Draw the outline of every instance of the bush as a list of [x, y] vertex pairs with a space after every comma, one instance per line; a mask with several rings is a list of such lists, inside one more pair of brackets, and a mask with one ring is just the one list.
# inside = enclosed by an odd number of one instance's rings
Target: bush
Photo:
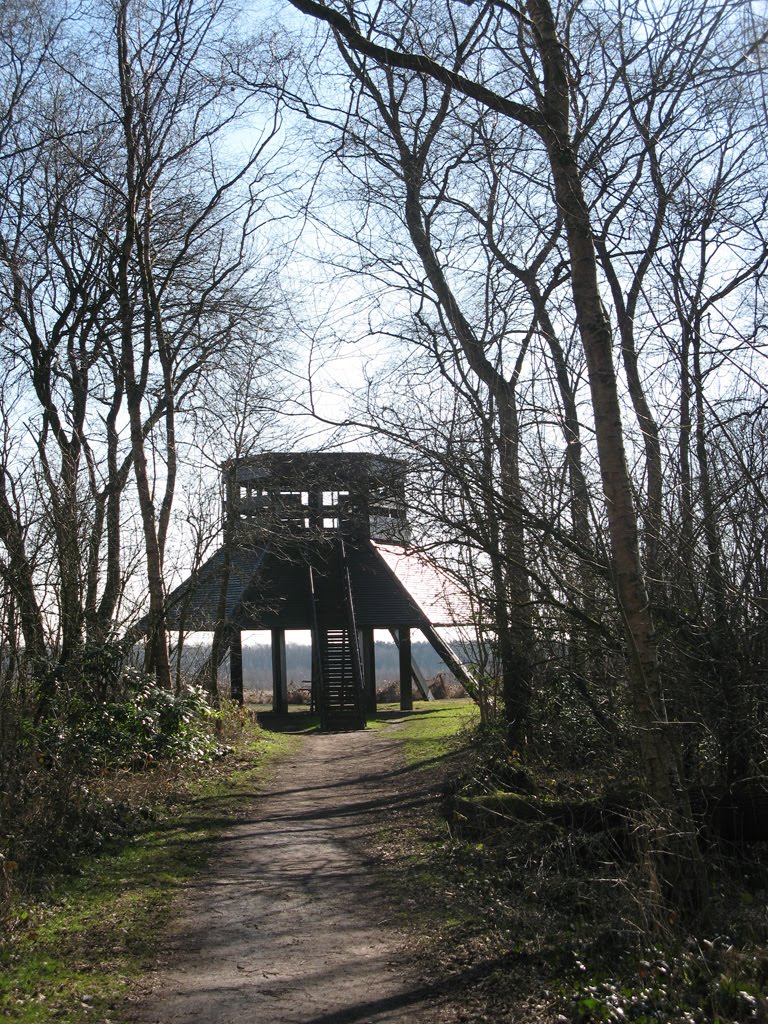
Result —
[[216, 742], [209, 726], [218, 714], [208, 704], [204, 690], [198, 686], [185, 686], [178, 695], [158, 686], [155, 680], [128, 667], [122, 674], [124, 692], [109, 699], [96, 699], [81, 691], [60, 697], [40, 730], [40, 748], [50, 765], [63, 762], [86, 774], [105, 769], [117, 764], [139, 768], [156, 759], [182, 756], [203, 759], [216, 752]]
[[37, 686], [33, 678], [3, 679], [0, 693], [0, 926], [14, 890], [50, 866], [66, 867], [77, 854], [99, 848], [112, 837], [133, 829], [144, 809], [106, 796], [106, 784], [94, 781], [122, 769], [134, 773], [154, 764], [178, 759], [202, 761], [218, 754], [217, 735], [220, 713], [212, 710], [201, 687], [185, 686], [177, 695], [159, 687], [154, 679], [122, 664], [122, 653], [115, 647], [86, 648], [62, 671], [54, 697], [48, 701], [43, 717], [36, 721]]

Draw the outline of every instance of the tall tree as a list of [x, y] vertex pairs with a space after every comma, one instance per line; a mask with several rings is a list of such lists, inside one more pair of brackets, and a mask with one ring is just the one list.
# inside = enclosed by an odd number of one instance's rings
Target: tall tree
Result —
[[[587, 367], [597, 451], [604, 495], [614, 583], [625, 629], [629, 689], [649, 795], [660, 810], [666, 839], [673, 853], [671, 875], [696, 903], [704, 896], [704, 874], [682, 776], [676, 741], [667, 723], [657, 641], [640, 553], [637, 512], [626, 455], [619, 389], [613, 359], [613, 333], [602, 294], [594, 228], [571, 113], [578, 105], [578, 88], [563, 35], [547, 0], [530, 0], [522, 6], [488, 3], [471, 11], [459, 33], [454, 18], [444, 44], [434, 44], [435, 37], [423, 31], [418, 16], [430, 17], [419, 5], [405, 13], [382, 6], [373, 14], [348, 4], [343, 11], [314, 0], [290, 0], [296, 8], [328, 24], [342, 53], [357, 53], [389, 75], [392, 70], [418, 74], [424, 83], [435, 82], [447, 95], [460, 94], [509, 121], [544, 149], [569, 258], [571, 299]], [[425, 235], [422, 226], [414, 223], [412, 236]], [[471, 350], [462, 339], [470, 365]]]
[[[277, 266], [267, 240], [254, 241], [290, 185], [283, 179], [276, 188], [269, 167], [279, 126], [279, 104], [273, 96], [260, 106], [242, 85], [243, 59], [232, 32], [235, 12], [222, 3], [93, 2], [83, 20], [72, 19], [27, 46], [32, 55], [21, 61], [20, 30], [5, 39], [2, 85], [9, 99], [3, 124], [5, 147], [0, 160], [0, 288], [4, 317], [1, 344], [8, 379], [25, 410], [26, 430], [17, 429], [2, 464], [6, 513], [2, 538], [19, 571], [26, 566], [22, 605], [26, 634], [38, 636], [37, 621], [55, 628], [46, 652], [61, 669], [85, 641], [102, 642], [116, 627], [127, 562], [126, 527], [137, 494], [150, 602], [148, 663], [165, 685], [171, 684], [163, 620], [164, 564], [178, 474], [178, 436], [195, 392], [219, 372], [229, 353], [261, 319], [266, 265]], [[24, 473], [51, 525], [26, 518], [17, 483]], [[39, 22], [34, 4], [15, 6], [24, 30]], [[29, 558], [36, 545], [51, 556], [45, 571], [53, 590], [41, 590], [43, 561]], [[234, 152], [234, 132], [252, 128], [247, 148]], [[56, 689], [56, 670], [45, 678], [44, 700]]]

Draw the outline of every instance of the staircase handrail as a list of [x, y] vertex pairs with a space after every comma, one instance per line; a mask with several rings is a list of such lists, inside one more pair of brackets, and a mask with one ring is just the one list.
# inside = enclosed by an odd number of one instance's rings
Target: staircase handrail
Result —
[[362, 724], [365, 725], [364, 684], [362, 661], [359, 645], [351, 582], [344, 540], [339, 538], [344, 589], [344, 601], [347, 614], [348, 630], [350, 637], [350, 649], [352, 660], [353, 677], [355, 684], [355, 699], [356, 711]]
[[316, 675], [318, 696], [317, 703], [317, 708], [319, 712], [321, 729], [327, 728], [327, 706], [323, 668], [322, 638], [317, 615], [317, 599], [316, 595], [313, 568], [309, 565], [309, 574], [311, 601], [311, 629], [314, 655], [313, 660], [313, 668]]

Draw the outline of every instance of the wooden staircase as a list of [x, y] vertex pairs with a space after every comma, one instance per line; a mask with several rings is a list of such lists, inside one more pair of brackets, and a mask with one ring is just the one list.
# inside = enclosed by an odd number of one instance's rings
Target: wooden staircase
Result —
[[323, 697], [320, 710], [323, 729], [362, 728], [365, 724], [360, 715], [360, 688], [355, 670], [353, 644], [356, 644], [356, 638], [352, 638], [348, 629], [329, 629], [323, 631], [320, 641], [322, 660]]
[[321, 730], [348, 730], [365, 728], [362, 668], [350, 583], [343, 541], [339, 540], [339, 574], [335, 577], [336, 585], [330, 588], [328, 579], [321, 583], [314, 570], [310, 568], [313, 646], [317, 653], [315, 690], [317, 711], [319, 711]]

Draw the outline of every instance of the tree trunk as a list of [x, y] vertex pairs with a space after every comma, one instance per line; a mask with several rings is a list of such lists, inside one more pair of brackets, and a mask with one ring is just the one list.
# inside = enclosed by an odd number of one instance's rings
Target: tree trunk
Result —
[[569, 136], [569, 89], [564, 55], [548, 0], [529, 0], [527, 7], [535, 29], [545, 74], [546, 90], [542, 103], [547, 129], [541, 133], [548, 152], [558, 205], [563, 216], [571, 265], [571, 284], [577, 323], [586, 358], [602, 484], [606, 501], [615, 587], [625, 628], [629, 666], [628, 680], [648, 794], [656, 809], [670, 861], [663, 874], [671, 892], [676, 888], [694, 908], [702, 905], [706, 892], [706, 878], [688, 798], [683, 787], [677, 749], [666, 719], [656, 638], [640, 559], [636, 513], [624, 447], [622, 420], [613, 358], [612, 331], [600, 296], [597, 256], [576, 158]]
[[159, 685], [171, 690], [172, 682], [165, 623], [165, 597], [162, 573], [162, 555], [158, 540], [155, 509], [149, 482], [143, 427], [142, 408], [151, 349], [151, 310], [145, 301], [142, 309], [143, 347], [138, 377], [136, 373], [134, 334], [137, 329], [135, 300], [131, 290], [131, 268], [139, 241], [139, 213], [144, 185], [144, 169], [140, 166], [139, 127], [141, 117], [133, 91], [132, 70], [128, 48], [127, 5], [122, 1], [117, 10], [117, 39], [126, 165], [126, 194], [124, 236], [121, 247], [118, 269], [121, 342], [121, 363], [129, 419], [134, 471], [143, 529], [149, 597], [148, 636], [144, 668], [155, 673]]
[[23, 532], [7, 493], [7, 475], [4, 467], [0, 465], [0, 537], [8, 554], [7, 584], [15, 596], [25, 647], [26, 658], [34, 668], [44, 666], [46, 659], [45, 635], [42, 615], [37, 600], [32, 567], [27, 555]]
[[712, 478], [708, 453], [706, 409], [701, 361], [701, 317], [697, 316], [691, 333], [692, 363], [692, 377], [696, 410], [695, 449], [699, 472], [699, 490], [702, 506], [702, 524], [707, 556], [706, 590], [713, 616], [708, 632], [712, 665], [722, 700], [722, 720], [720, 732], [724, 755], [724, 776], [727, 787], [744, 778], [748, 772], [749, 758], [747, 736], [749, 729], [743, 709], [744, 703], [740, 671], [734, 655], [739, 646], [732, 630], [729, 616], [726, 584], [723, 566], [721, 534], [712, 489]]

